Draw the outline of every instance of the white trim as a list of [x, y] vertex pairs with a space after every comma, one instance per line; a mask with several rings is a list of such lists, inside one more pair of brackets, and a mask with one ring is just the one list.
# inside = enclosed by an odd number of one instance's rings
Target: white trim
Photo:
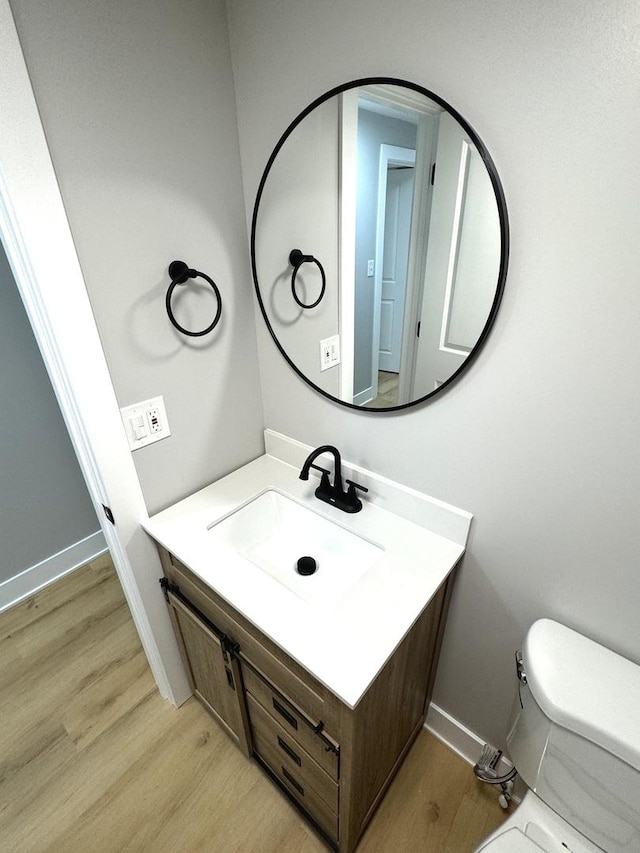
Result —
[[[408, 121], [414, 120], [417, 125], [417, 121], [411, 114], [434, 116], [439, 116], [443, 111], [442, 107], [421, 93], [401, 85], [393, 84], [371, 84], [360, 89], [360, 97], [366, 109], [381, 112], [392, 117], [397, 116], [399, 110], [403, 120]], [[409, 115], [405, 115], [408, 111]]]
[[[475, 765], [481, 755], [485, 741], [437, 705], [431, 701], [424, 727], [434, 736], [471, 766]], [[506, 774], [512, 769], [513, 765], [507, 758], [503, 756], [498, 767], [499, 776]]]
[[0, 584], [0, 613], [29, 597], [50, 584], [83, 565], [95, 559], [107, 551], [106, 541], [104, 535], [101, 531], [97, 531], [57, 553], [9, 578]]
[[[116, 399], [75, 248], [8, 0], [0, 0], [0, 113], [5, 119], [0, 125], [0, 236], [39, 346], [131, 612], [161, 694], [179, 705], [190, 692], [169, 618], [156, 581], [161, 570], [156, 550], [139, 526], [147, 514], [144, 499], [127, 442]], [[110, 505], [116, 517], [117, 529], [106, 521], [101, 504]]]
[[382, 143], [380, 147], [379, 158], [376, 227], [374, 289], [373, 302], [371, 369], [372, 399], [376, 398], [378, 394], [378, 378], [379, 364], [382, 288], [384, 257], [384, 243], [386, 219], [387, 179], [387, 172], [390, 165], [416, 166], [416, 150]]
[[353, 395], [355, 348], [355, 268], [356, 246], [357, 178], [358, 90], [344, 92], [340, 97], [340, 146], [339, 169], [339, 283], [340, 300], [339, 307], [339, 323], [342, 355], [340, 381], [340, 399], [349, 403], [354, 402]]
[[372, 401], [374, 398], [373, 386], [369, 386], [369, 387], [361, 391], [352, 398], [353, 404], [359, 406], [363, 406]]
[[444, 304], [439, 346], [441, 351], [466, 356], [470, 350], [462, 350], [448, 343], [448, 336], [458, 259], [458, 254], [461, 232], [463, 213], [466, 196], [470, 151], [470, 144], [463, 139], [461, 148], [459, 168], [449, 258], [447, 270]]
[[417, 131], [415, 180], [408, 267], [407, 274], [407, 294], [403, 324], [403, 333], [398, 393], [398, 400], [400, 404], [411, 402], [413, 398], [413, 392], [418, 342], [417, 325], [421, 317], [425, 282], [426, 261], [429, 237], [431, 207], [433, 188], [431, 180], [432, 170], [435, 164], [437, 137], [437, 125], [434, 116], [421, 116]]

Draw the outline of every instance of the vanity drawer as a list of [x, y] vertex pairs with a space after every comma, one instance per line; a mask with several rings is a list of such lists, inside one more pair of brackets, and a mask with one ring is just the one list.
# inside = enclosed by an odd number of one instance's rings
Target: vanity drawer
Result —
[[282, 726], [273, 719], [248, 692], [246, 695], [251, 725], [254, 750], [261, 755], [270, 754], [303, 784], [312, 788], [334, 813], [338, 811], [338, 785], [285, 730]]
[[322, 798], [306, 779], [298, 767], [279, 751], [267, 740], [258, 738], [254, 743], [255, 753], [260, 760], [264, 763], [305, 811], [324, 831], [333, 840], [337, 839], [338, 831], [338, 815]]
[[[194, 576], [192, 572], [173, 556], [169, 555], [170, 565], [165, 565], [166, 573], [170, 580], [177, 585], [184, 596], [234, 642], [239, 644], [241, 657], [263, 673], [272, 681], [281, 685], [293, 702], [307, 714], [316, 720], [323, 719], [324, 699], [265, 647], [267, 639], [248, 623], [247, 628], [240, 624], [226, 609], [227, 605], [200, 579]], [[252, 635], [251, 630], [256, 631], [256, 636]]]
[[242, 670], [245, 689], [275, 723], [313, 759], [332, 780], [339, 779], [339, 749], [334, 740], [325, 732], [317, 734], [318, 719], [311, 719], [296, 706], [290, 698], [275, 688], [250, 666], [245, 665]]

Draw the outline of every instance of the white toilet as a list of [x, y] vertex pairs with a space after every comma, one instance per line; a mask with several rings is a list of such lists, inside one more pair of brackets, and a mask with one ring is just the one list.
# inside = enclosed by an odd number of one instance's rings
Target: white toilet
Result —
[[522, 651], [519, 688], [507, 741], [511, 758], [528, 789], [521, 803], [503, 825], [477, 848], [478, 853], [640, 853], [640, 666], [556, 622], [542, 618], [529, 629]]

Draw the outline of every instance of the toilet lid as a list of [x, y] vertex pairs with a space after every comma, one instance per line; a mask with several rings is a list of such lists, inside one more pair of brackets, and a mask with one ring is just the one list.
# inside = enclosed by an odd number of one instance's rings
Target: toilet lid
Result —
[[542, 848], [522, 833], [519, 829], [514, 827], [506, 832], [501, 834], [480, 849], [477, 853], [540, 853]]

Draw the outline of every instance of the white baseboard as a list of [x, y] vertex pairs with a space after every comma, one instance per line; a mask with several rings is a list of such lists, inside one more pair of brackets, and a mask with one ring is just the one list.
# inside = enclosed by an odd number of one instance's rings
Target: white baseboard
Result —
[[[429, 707], [425, 727], [438, 739], [470, 765], [475, 765], [481, 755], [485, 741], [441, 708], [432, 702]], [[514, 765], [503, 755], [497, 770], [499, 775], [506, 775]]]
[[373, 391], [373, 387], [371, 386], [356, 394], [353, 398], [353, 404], [361, 406], [373, 400], [374, 398]]
[[84, 564], [94, 559], [107, 550], [106, 542], [102, 531], [98, 531], [73, 545], [37, 564], [24, 570], [17, 575], [0, 583], [0, 613], [32, 595], [39, 590]]

